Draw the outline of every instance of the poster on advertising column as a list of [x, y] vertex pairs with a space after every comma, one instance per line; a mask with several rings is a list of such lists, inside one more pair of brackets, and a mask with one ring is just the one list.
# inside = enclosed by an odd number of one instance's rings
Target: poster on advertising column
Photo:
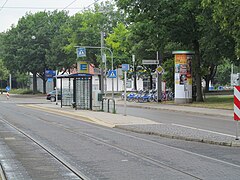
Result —
[[175, 51], [172, 53], [176, 56], [174, 58], [175, 66], [174, 64], [175, 72], [175, 99], [179, 100], [179, 102], [190, 102], [192, 98], [192, 63], [193, 55], [194, 53], [190, 51]]

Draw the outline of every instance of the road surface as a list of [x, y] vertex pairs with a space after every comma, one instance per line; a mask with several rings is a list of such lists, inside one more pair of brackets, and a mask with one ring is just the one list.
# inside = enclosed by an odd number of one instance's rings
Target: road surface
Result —
[[[58, 115], [33, 109], [26, 108], [25, 105], [31, 103], [51, 103], [42, 98], [12, 98], [8, 101], [1, 96], [0, 99], [0, 151], [1, 163], [8, 179], [116, 179], [130, 179], [134, 180], [149, 179], [221, 179], [239, 179], [240, 173], [240, 148], [234, 147], [227, 147], [184, 141], [169, 139], [156, 136], [133, 133], [113, 128], [109, 128], [82, 121], [74, 117], [70, 118], [60, 114]], [[184, 117], [190, 121], [190, 117], [184, 113], [174, 114], [171, 112], [166, 112], [160, 119], [168, 121], [177, 116], [177, 120], [183, 122]], [[191, 115], [192, 119], [196, 118], [200, 121], [202, 117]], [[141, 114], [148, 114], [147, 110], [141, 110]]]

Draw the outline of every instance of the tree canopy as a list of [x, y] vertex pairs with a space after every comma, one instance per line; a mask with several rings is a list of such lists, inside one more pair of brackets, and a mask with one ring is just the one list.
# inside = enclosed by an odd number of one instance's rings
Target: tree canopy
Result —
[[[28, 13], [19, 20], [17, 26], [12, 26], [10, 30], [0, 35], [0, 57], [10, 72], [17, 72], [22, 73], [31, 72], [36, 79], [37, 74], [46, 83], [45, 74], [45, 69], [62, 70], [70, 69], [78, 60], [76, 57], [76, 46], [84, 46], [101, 47], [101, 32], [104, 32], [105, 45], [114, 52], [114, 69], [124, 63], [132, 64], [132, 53], [136, 58], [135, 63], [136, 67], [135, 71], [140, 68], [142, 59], [156, 59], [159, 51], [159, 58], [163, 66], [170, 68], [173, 50], [191, 50], [195, 52], [195, 56], [193, 67], [194, 82], [197, 86], [197, 100], [202, 102], [202, 77], [207, 82], [214, 79], [218, 68], [227, 62], [231, 63], [240, 64], [239, 57], [239, 36], [240, 32], [239, 23], [240, 4], [239, 0], [228, 1], [220, 0], [199, 0], [195, 1], [189, 0], [152, 0], [150, 4], [148, 0], [135, 1], [137, 0], [115, 0], [117, 7], [112, 3], [107, 1], [99, 4], [95, 3], [94, 7], [83, 11], [70, 17], [66, 11], [40, 12], [34, 14]], [[87, 60], [97, 66], [102, 64], [100, 49], [94, 48], [87, 48]], [[164, 69], [169, 72], [167, 79], [172, 80], [172, 69]], [[108, 63], [106, 63], [110, 69], [110, 53], [106, 51]], [[150, 71], [143, 71], [151, 76], [151, 67], [144, 67]], [[36, 90], [36, 85], [34, 82], [34, 90]]]
[[[206, 77], [209, 73], [209, 68], [214, 70], [209, 76], [214, 76], [214, 72], [218, 65], [222, 63], [224, 58], [228, 58], [232, 60], [236, 59], [233, 50], [236, 45], [237, 41], [235, 37], [236, 32], [235, 31], [229, 34], [227, 34], [221, 31], [222, 27], [221, 23], [218, 23], [217, 18], [216, 7], [220, 6], [215, 0], [213, 6], [210, 5], [212, 1], [211, 0], [201, 1], [182, 0], [162, 1], [154, 0], [150, 3], [146, 0], [139, 1], [131, 0], [116, 0], [118, 6], [128, 14], [128, 21], [135, 26], [134, 30], [131, 34], [136, 34], [135, 39], [137, 41], [135, 44], [142, 47], [147, 44], [148, 48], [144, 47], [144, 52], [151, 49], [156, 51], [160, 51], [163, 58], [163, 61], [169, 43], [174, 43], [181, 44], [182, 49], [189, 50], [193, 50], [195, 53], [195, 57], [193, 66], [194, 68], [194, 80], [197, 86], [197, 101], [203, 101], [201, 82], [202, 77]], [[239, 1], [234, 1], [234, 3], [230, 3], [236, 11], [236, 6], [239, 7]], [[240, 24], [238, 18], [231, 19], [232, 23]], [[221, 4], [222, 8], [229, 4], [226, 3]], [[239, 28], [234, 28], [239, 34]]]

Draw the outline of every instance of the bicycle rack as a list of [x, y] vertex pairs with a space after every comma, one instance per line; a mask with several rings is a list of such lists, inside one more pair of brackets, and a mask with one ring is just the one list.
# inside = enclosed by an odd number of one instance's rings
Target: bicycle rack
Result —
[[109, 100], [106, 98], [102, 98], [102, 109], [100, 110], [104, 111], [104, 101], [105, 101]]
[[110, 107], [109, 105], [111, 100], [113, 103], [113, 112], [111, 113], [116, 113], [115, 104], [115, 100], [113, 98], [109, 98], [108, 101], [108, 112], [110, 112], [109, 108], [110, 110], [109, 106]]
[[102, 111], [104, 111], [104, 101], [107, 101], [107, 112], [111, 113], [110, 112], [110, 103], [111, 101], [113, 105], [113, 109], [112, 113], [116, 113], [116, 109], [114, 108], [116, 108], [115, 104], [115, 100], [112, 98], [103, 98], [102, 101]]

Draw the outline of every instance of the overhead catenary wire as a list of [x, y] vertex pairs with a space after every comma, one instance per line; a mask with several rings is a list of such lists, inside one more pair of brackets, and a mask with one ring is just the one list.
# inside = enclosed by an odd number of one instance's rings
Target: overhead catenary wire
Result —
[[[81, 13], [87, 10], [90, 10], [90, 7], [96, 3], [100, 2], [106, 1], [104, 0], [95, 0], [90, 4], [84, 7], [80, 7], [76, 6], [75, 7], [71, 6], [78, 0], [74, 0], [66, 6], [64, 7], [50, 7], [44, 6], [46, 7], [29, 6], [9, 6], [11, 5], [6, 6], [6, 5], [9, 0], [7, 0], [2, 4], [4, 5], [0, 5], [0, 11], [4, 9], [18, 9], [22, 10], [20, 9], [25, 9], [31, 12], [31, 10], [49, 11], [55, 10], [59, 11], [64, 10], [73, 10], [77, 11], [73, 14], [80, 13]], [[41, 24], [41, 22], [38, 23]]]
[[5, 6], [1, 9], [35, 9], [33, 10], [44, 9], [52, 10], [59, 9], [66, 9], [75, 10], [73, 9], [77, 10], [80, 9], [84, 9], [82, 8], [74, 7], [70, 7], [66, 8], [65, 6], [65, 8], [59, 7], [34, 7], [20, 6]]
[[[0, 6], [0, 12], [3, 9], [18, 9], [35, 10], [41, 10], [45, 11], [50, 10], [77, 10], [77, 13], [80, 13], [88, 9], [93, 5], [99, 1], [101, 0], [94, 0], [94, 2], [90, 4], [85, 7], [69, 7], [73, 4], [78, 0], [73, 0], [73, 1], [63, 8], [64, 7], [40, 7], [30, 6], [32, 7], [28, 6], [5, 6], [9, 0], [6, 0], [2, 6]], [[38, 23], [41, 24], [41, 22]]]
[[71, 5], [77, 1], [78, 0], [75, 0], [73, 1], [68, 5], [64, 8], [62, 9], [64, 10], [71, 6]]
[[5, 6], [8, 1], [9, 0], [6, 0], [4, 4], [0, 7], [0, 12], [3, 9], [19, 9], [34, 10], [61, 10], [59, 9], [66, 10], [79, 10], [80, 12], [87, 9], [91, 6], [101, 0], [94, 0], [94, 2], [85, 7], [69, 7], [73, 4], [78, 0], [75, 0], [73, 1], [65, 7], [64, 8], [62, 7], [42, 7], [26, 6]]
[[8, 0], [6, 0], [4, 4], [1, 6], [0, 11], [3, 9], [6, 4], [7, 4]]

